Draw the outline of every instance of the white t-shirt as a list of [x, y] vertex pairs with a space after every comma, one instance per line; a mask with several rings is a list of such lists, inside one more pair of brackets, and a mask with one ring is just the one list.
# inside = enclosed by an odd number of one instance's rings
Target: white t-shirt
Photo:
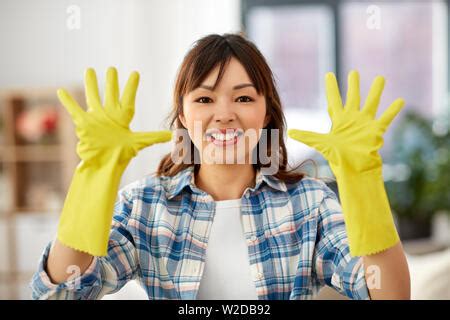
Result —
[[247, 245], [242, 226], [240, 209], [241, 199], [216, 201], [216, 210], [208, 242], [206, 253], [206, 260], [197, 298], [199, 300], [216, 300], [220, 299], [233, 300], [257, 300], [256, 288], [253, 279], [251, 276]]

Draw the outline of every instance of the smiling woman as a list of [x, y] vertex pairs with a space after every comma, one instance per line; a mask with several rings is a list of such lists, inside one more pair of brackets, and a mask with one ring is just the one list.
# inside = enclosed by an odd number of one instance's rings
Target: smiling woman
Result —
[[[252, 42], [237, 34], [225, 34], [223, 35], [210, 35], [198, 40], [193, 47], [186, 55], [178, 71], [173, 96], [173, 109], [168, 118], [170, 128], [177, 130], [188, 130], [190, 140], [177, 142], [186, 146], [183, 150], [190, 150], [181, 155], [183, 161], [175, 164], [173, 152], [166, 155], [160, 163], [157, 173], [161, 176], [172, 176], [192, 165], [200, 183], [207, 169], [211, 168], [205, 164], [213, 162], [209, 157], [213, 152], [216, 156], [214, 161], [231, 165], [214, 166], [220, 170], [234, 170], [234, 176], [253, 181], [255, 170], [276, 166], [275, 177], [287, 182], [298, 182], [304, 177], [304, 173], [288, 169], [288, 161], [287, 150], [284, 142], [286, 122], [273, 74], [264, 57]], [[208, 142], [220, 147], [227, 146], [226, 150], [213, 150], [208, 147]], [[214, 131], [228, 135], [213, 135], [211, 140], [208, 134]], [[265, 162], [260, 157], [263, 152], [271, 158]], [[200, 126], [199, 135], [194, 129], [196, 124]], [[237, 199], [239, 191], [235, 192]], [[195, 162], [199, 158], [204, 160]], [[238, 139], [242, 136], [247, 139]]]
[[[348, 167], [348, 171], [336, 171], [347, 180], [360, 182], [340, 184], [346, 210], [346, 220], [336, 195], [324, 182], [288, 168], [285, 142], [285, 120], [272, 73], [264, 58], [254, 44], [241, 35], [232, 34], [218, 35], [213, 34], [200, 39], [187, 54], [179, 70], [175, 86], [172, 112], [169, 116], [171, 129], [187, 131], [187, 140], [176, 141], [174, 150], [162, 159], [156, 172], [126, 186], [119, 191], [114, 205], [117, 184], [129, 161], [145, 146], [168, 141], [171, 132], [134, 133], [127, 127], [134, 114], [134, 99], [139, 78], [137, 72], [131, 75], [123, 97], [119, 101], [117, 75], [113, 68], [108, 73], [105, 106], [100, 103], [94, 71], [89, 69], [86, 75], [89, 112], [84, 112], [64, 90], [59, 92], [60, 98], [73, 117], [82, 143], [78, 151], [83, 159], [66, 200], [57, 240], [46, 248], [32, 282], [33, 298], [68, 299], [97, 299], [120, 290], [129, 280], [138, 279], [149, 299], [243, 299], [280, 300], [311, 299], [325, 284], [351, 299], [408, 297], [408, 271], [388, 212], [378, 170], [372, 177], [378, 188], [364, 179], [368, 174], [355, 169], [369, 169], [382, 163], [374, 151], [381, 146], [381, 134], [399, 110], [397, 103], [377, 122], [372, 117], [382, 88], [380, 80], [369, 96], [369, 115], [359, 112], [359, 81], [356, 73], [351, 73], [350, 108], [343, 109], [334, 76], [327, 75], [327, 91], [334, 130], [329, 136], [291, 129], [289, 137], [319, 147], [328, 156], [334, 168]], [[186, 143], [196, 152], [191, 153], [182, 148], [183, 162], [174, 161], [178, 146]], [[75, 265], [78, 275], [68, 278], [66, 269]], [[350, 244], [357, 254], [383, 252], [363, 257], [352, 255]], [[366, 279], [366, 269], [380, 271]], [[374, 282], [382, 287], [376, 288], [367, 285], [377, 276]], [[269, 161], [262, 156], [262, 148], [269, 156]], [[272, 166], [277, 170], [273, 173], [267, 173]], [[363, 195], [372, 201], [361, 201]]]

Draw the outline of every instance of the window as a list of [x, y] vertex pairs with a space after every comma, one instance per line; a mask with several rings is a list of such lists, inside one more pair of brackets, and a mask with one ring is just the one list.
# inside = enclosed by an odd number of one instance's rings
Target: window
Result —
[[[377, 117], [398, 97], [404, 97], [408, 109], [413, 109], [429, 117], [440, 114], [449, 108], [448, 88], [448, 1], [411, 1], [367, 2], [338, 0], [334, 1], [280, 0], [242, 0], [242, 19], [247, 35], [262, 51], [275, 75], [289, 127], [293, 127], [320, 132], [328, 132], [331, 125], [327, 111], [324, 87], [324, 74], [330, 70], [336, 73], [344, 100], [347, 88], [347, 73], [354, 68], [360, 72], [362, 104], [366, 97], [373, 79], [378, 73], [386, 77], [386, 83]], [[312, 149], [287, 139], [292, 158], [309, 158]], [[404, 113], [400, 113], [385, 136], [385, 145], [381, 152], [390, 152], [390, 135]]]

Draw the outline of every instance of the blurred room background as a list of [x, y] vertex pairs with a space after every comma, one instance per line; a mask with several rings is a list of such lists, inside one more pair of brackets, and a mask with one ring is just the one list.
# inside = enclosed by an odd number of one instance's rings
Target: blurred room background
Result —
[[[139, 70], [141, 77], [132, 129], [145, 131], [166, 129], [164, 120], [171, 108], [171, 97], [176, 71], [189, 47], [200, 37], [212, 33], [243, 32], [262, 50], [275, 74], [289, 127], [326, 133], [330, 128], [324, 89], [324, 74], [329, 71], [335, 71], [342, 90], [346, 91], [346, 75], [353, 68], [360, 72], [362, 98], [366, 98], [372, 79], [380, 73], [387, 80], [378, 115], [397, 97], [403, 97], [407, 104], [387, 133], [381, 153], [384, 161], [383, 173], [395, 218], [408, 258], [411, 274], [413, 299], [450, 299], [450, 114], [448, 1], [395, 1], [209, 0], [107, 0], [1, 0], [0, 7], [0, 299], [31, 299], [28, 284], [45, 245], [54, 238], [60, 210], [78, 158], [75, 152], [77, 140], [71, 120], [56, 98], [56, 88], [65, 87], [84, 105], [83, 76], [86, 67], [94, 67], [97, 73], [101, 95], [104, 87], [106, 68], [116, 66], [121, 86], [131, 71]], [[171, 144], [161, 144], [143, 150], [127, 169], [122, 180], [122, 186], [156, 170], [159, 159], [171, 149]], [[332, 175], [326, 162], [314, 149], [287, 139], [291, 166], [312, 158], [317, 164], [317, 170], [310, 164], [303, 168], [319, 178]], [[118, 293], [104, 299], [140, 299], [145, 297], [135, 283], [131, 283]], [[337, 294], [324, 290], [318, 298], [341, 299]]]

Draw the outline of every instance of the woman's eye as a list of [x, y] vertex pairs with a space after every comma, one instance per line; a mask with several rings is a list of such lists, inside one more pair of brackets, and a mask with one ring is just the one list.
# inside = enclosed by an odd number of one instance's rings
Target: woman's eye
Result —
[[208, 97], [201, 97], [197, 99], [196, 102], [204, 103], [208, 103], [208, 101], [212, 100]]
[[[248, 96], [242, 96], [238, 98], [237, 97], [237, 102], [248, 103], [246, 102], [251, 102], [254, 100]], [[196, 102], [203, 103], [209, 103], [213, 101], [208, 97], [201, 97], [194, 101]]]
[[238, 98], [238, 100], [242, 99], [244, 99], [238, 102], [249, 102], [253, 101], [253, 99], [247, 96], [242, 96]]

